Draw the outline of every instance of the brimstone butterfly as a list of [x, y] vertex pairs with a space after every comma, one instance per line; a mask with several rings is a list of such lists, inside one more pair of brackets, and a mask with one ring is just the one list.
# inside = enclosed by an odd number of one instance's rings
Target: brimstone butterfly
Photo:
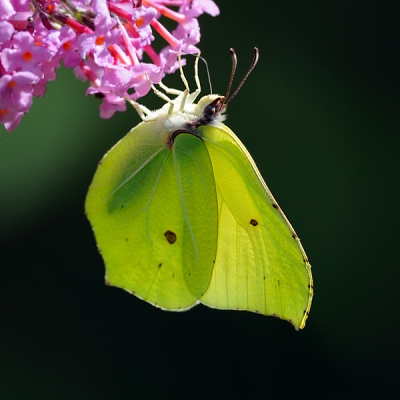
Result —
[[[173, 101], [154, 88], [157, 94], [168, 102], [157, 111], [149, 111], [144, 106], [135, 105], [145, 120], [134, 128], [105, 155], [98, 167], [86, 199], [86, 212], [94, 231], [98, 246], [106, 266], [106, 280], [109, 284], [125, 289], [151, 304], [166, 310], [182, 311], [201, 303], [214, 308], [224, 309], [247, 310], [266, 315], [273, 315], [289, 321], [298, 329], [304, 327], [311, 305], [313, 290], [310, 264], [295, 232], [267, 187], [251, 156], [236, 135], [223, 123], [227, 97], [211, 94], [194, 103], [201, 90], [197, 72], [197, 57], [195, 65], [196, 92], [190, 93], [181, 68], [181, 75], [187, 90], [180, 91], [161, 86], [166, 92], [177, 96]], [[259, 57], [255, 48], [255, 56], [250, 72]], [[236, 67], [235, 56], [232, 76]]]

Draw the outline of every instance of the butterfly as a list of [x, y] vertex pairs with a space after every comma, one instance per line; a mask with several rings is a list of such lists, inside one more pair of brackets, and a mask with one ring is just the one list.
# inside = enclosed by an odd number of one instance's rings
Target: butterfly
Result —
[[254, 58], [250, 69], [233, 95], [227, 100], [236, 65], [236, 57], [232, 49], [233, 65], [231, 78], [226, 97], [210, 93], [195, 102], [201, 90], [198, 75], [198, 56], [195, 63], [195, 80], [198, 88], [191, 94], [180, 64], [182, 79], [186, 89], [182, 91], [159, 85], [165, 92], [176, 97], [172, 100], [153, 86], [155, 93], [167, 101], [160, 109], [153, 111], [134, 103], [143, 120], [111, 149], [100, 162], [88, 192], [85, 207], [101, 254], [105, 263], [107, 284], [119, 287], [164, 310], [183, 311], [201, 303], [213, 308], [243, 310], [279, 317], [292, 323], [296, 329], [303, 328], [310, 310], [313, 293], [313, 284], [310, 264], [297, 235], [265, 183], [251, 156], [234, 132], [223, 123], [226, 106], [236, 94], [258, 60], [258, 50], [254, 49]]

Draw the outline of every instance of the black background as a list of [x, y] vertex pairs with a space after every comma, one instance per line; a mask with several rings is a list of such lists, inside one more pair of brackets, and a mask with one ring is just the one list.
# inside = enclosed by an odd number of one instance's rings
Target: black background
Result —
[[[298, 233], [313, 266], [315, 297], [306, 328], [298, 333], [285, 321], [244, 312], [218, 311], [199, 306], [186, 313], [165, 313], [120, 290], [103, 285], [104, 268], [83, 210], [84, 199], [98, 161], [111, 146], [140, 121], [133, 108], [108, 120], [100, 120], [97, 100], [85, 97], [86, 84], [76, 80], [70, 70], [60, 70], [58, 81], [50, 83], [45, 97], [37, 99], [17, 130], [9, 134], [2, 128], [0, 146], [0, 391], [3, 399], [248, 398], [287, 398], [292, 397], [326, 399], [394, 397], [398, 391], [399, 323], [398, 159], [399, 129], [399, 59], [398, 2], [349, 1], [269, 1], [237, 2], [219, 0], [221, 15], [215, 19], [205, 15], [200, 18], [202, 55], [208, 60], [214, 91], [224, 94], [230, 72], [229, 47], [235, 47], [239, 61], [237, 81], [246, 71], [255, 45], [260, 49], [260, 62], [236, 99], [229, 106], [227, 123], [244, 142], [269, 186]], [[143, 101], [151, 107], [158, 107], [162, 101], [151, 94]], [[181, 87], [178, 77], [166, 77], [165, 84]], [[206, 78], [202, 70], [203, 94], [208, 92]], [[190, 79], [193, 61], [189, 59], [186, 74]]]

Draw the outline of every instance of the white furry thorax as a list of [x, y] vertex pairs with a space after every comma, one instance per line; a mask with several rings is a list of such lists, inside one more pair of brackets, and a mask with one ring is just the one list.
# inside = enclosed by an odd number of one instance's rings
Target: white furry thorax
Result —
[[[169, 102], [167, 102], [160, 108], [156, 110], [148, 112], [144, 121], [156, 121], [156, 131], [160, 133], [160, 137], [164, 143], [171, 133], [180, 129], [184, 129], [187, 124], [198, 120], [204, 117], [204, 108], [218, 98], [223, 96], [212, 94], [204, 96], [196, 103], [194, 102], [198, 94], [199, 93], [194, 92], [187, 95], [184, 102], [185, 92], [181, 92], [178, 96]], [[208, 124], [218, 126], [225, 120], [226, 116], [222, 114], [217, 114], [213, 120]]]

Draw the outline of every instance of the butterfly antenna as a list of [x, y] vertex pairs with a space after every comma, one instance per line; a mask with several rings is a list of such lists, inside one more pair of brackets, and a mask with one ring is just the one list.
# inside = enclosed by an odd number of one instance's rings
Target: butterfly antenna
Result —
[[[258, 61], [259, 57], [259, 50], [255, 46], [254, 50], [254, 54], [252, 62], [247, 72], [240, 83], [235, 91], [225, 102], [225, 106], [227, 106], [235, 97], [252, 71], [256, 65]], [[232, 84], [233, 77], [236, 67], [237, 64], [235, 52], [231, 48], [230, 50], [233, 61], [233, 65], [230, 82], [229, 84], [226, 99], [229, 94], [230, 88]]]
[[230, 48], [230, 53], [232, 60], [232, 68], [230, 78], [228, 84], [227, 90], [225, 95], [225, 99], [227, 99], [230, 93], [234, 77], [236, 71], [237, 63], [237, 57], [235, 52], [233, 48]]

